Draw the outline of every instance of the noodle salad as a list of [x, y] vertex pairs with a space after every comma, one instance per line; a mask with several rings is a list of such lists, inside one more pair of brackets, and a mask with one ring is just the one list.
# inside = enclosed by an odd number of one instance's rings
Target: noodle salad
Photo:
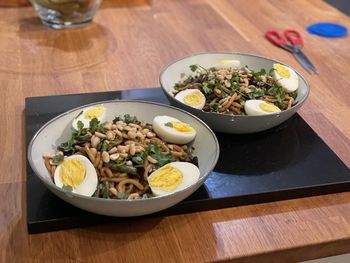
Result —
[[239, 61], [233, 60], [225, 60], [209, 68], [205, 68], [198, 64], [190, 65], [190, 69], [194, 73], [190, 75], [183, 75], [180, 81], [175, 84], [173, 93], [176, 99], [189, 106], [208, 112], [212, 112], [235, 115], [260, 115], [278, 112], [289, 109], [296, 104], [297, 91], [299, 82], [298, 77], [294, 70], [286, 66], [279, 64], [274, 64], [272, 68], [267, 71], [264, 69], [257, 71], [251, 70], [247, 65], [243, 68], [239, 68]]
[[43, 155], [44, 163], [51, 176], [54, 183], [63, 190], [87, 196], [91, 196], [99, 198], [124, 199], [128, 200], [149, 198], [170, 193], [181, 190], [196, 182], [199, 178], [199, 173], [197, 157], [193, 156], [194, 148], [190, 145], [197, 133], [190, 125], [179, 120], [168, 116], [159, 116], [155, 117], [152, 124], [142, 123], [135, 117], [128, 114], [116, 117], [111, 121], [101, 122], [105, 108], [101, 105], [85, 109], [72, 121], [74, 129], [69, 140], [58, 145], [56, 153], [47, 153]]

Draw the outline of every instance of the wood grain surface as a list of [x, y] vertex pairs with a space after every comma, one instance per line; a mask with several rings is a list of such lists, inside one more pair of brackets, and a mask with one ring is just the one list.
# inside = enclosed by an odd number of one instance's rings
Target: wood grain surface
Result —
[[[350, 29], [350, 19], [320, 0], [189, 0], [185, 1], [157, 0], [137, 0], [121, 1], [105, 0], [93, 23], [84, 29], [57, 31], [42, 26], [32, 6], [0, 9], [0, 81], [1, 85], [0, 108], [0, 142], [1, 148], [0, 169], [0, 262], [197, 262], [238, 260], [244, 262], [291, 262], [350, 252], [350, 193], [344, 193], [232, 208], [160, 218], [147, 219], [139, 222], [129, 222], [32, 235], [28, 235], [26, 227], [26, 210], [25, 169], [26, 159], [24, 133], [24, 97], [129, 89], [159, 86], [158, 78], [161, 68], [174, 59], [196, 52], [223, 50], [254, 53], [275, 58], [293, 66], [304, 75], [311, 85], [311, 93], [300, 114], [341, 159], [350, 168], [350, 43], [349, 38], [329, 39], [308, 34], [304, 28], [313, 22], [324, 21], [341, 23]], [[271, 28], [279, 30], [294, 28], [301, 32], [305, 42], [304, 50], [319, 70], [319, 75], [310, 75], [296, 62], [291, 54], [270, 44], [264, 37], [264, 31]]]

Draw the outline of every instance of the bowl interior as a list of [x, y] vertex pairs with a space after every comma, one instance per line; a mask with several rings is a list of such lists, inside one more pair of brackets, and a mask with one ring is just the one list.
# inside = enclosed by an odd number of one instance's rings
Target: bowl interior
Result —
[[156, 103], [139, 101], [105, 101], [87, 105], [74, 109], [59, 116], [50, 121], [41, 128], [34, 137], [31, 142], [28, 149], [28, 156], [29, 162], [36, 175], [48, 186], [61, 190], [52, 181], [50, 175], [45, 166], [43, 160], [42, 155], [47, 152], [54, 152], [59, 144], [66, 141], [70, 138], [72, 129], [71, 122], [80, 113], [83, 108], [93, 105], [102, 104], [106, 107], [106, 115], [105, 120], [112, 120], [117, 116], [126, 114], [135, 115], [141, 122], [152, 123], [153, 118], [158, 115], [168, 115], [179, 119], [190, 124], [198, 132], [193, 144], [195, 151], [194, 155], [198, 157], [200, 173], [200, 179], [194, 187], [196, 190], [213, 169], [218, 159], [219, 153], [219, 146], [215, 135], [205, 124], [196, 117], [179, 109], [169, 106]]
[[[241, 63], [241, 67], [247, 66], [251, 69], [255, 70], [259, 70], [263, 69], [268, 70], [272, 68], [274, 63], [285, 64], [279, 61], [251, 54], [234, 53], [226, 52], [213, 52], [211, 53], [205, 53], [197, 54], [180, 59], [173, 62], [164, 68], [160, 75], [160, 83], [163, 89], [169, 96], [173, 97], [174, 86], [180, 79], [183, 73], [188, 75], [192, 74], [189, 66], [193, 64], [198, 64], [206, 68], [207, 68], [215, 64], [221, 60], [239, 60]], [[303, 101], [307, 96], [309, 91], [307, 83], [303, 76], [294, 69], [293, 70], [297, 73], [299, 77], [299, 83], [298, 94], [296, 100], [298, 103]], [[286, 66], [290, 67], [289, 65]]]

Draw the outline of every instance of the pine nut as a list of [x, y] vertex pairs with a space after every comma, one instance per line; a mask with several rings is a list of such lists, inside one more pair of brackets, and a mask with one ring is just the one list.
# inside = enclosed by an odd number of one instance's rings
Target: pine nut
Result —
[[94, 135], [91, 137], [91, 145], [93, 148], [97, 148], [97, 147], [100, 142], [100, 138]]
[[221, 94], [221, 90], [217, 88], [214, 88], [214, 93], [218, 96], [222, 95]]
[[98, 132], [95, 132], [95, 136], [99, 137], [100, 138], [106, 138], [106, 135], [102, 133]]
[[218, 74], [217, 77], [217, 79], [222, 80], [224, 80], [224, 77], [222, 75]]
[[120, 137], [123, 137], [123, 135], [121, 131], [117, 130], [115, 130], [116, 135]]
[[129, 155], [126, 153], [120, 153], [120, 157], [123, 159], [127, 157]]
[[109, 122], [105, 124], [104, 127], [105, 129], [110, 130], [112, 129], [112, 124], [113, 123]]
[[130, 146], [130, 147], [129, 151], [132, 156], [135, 155], [136, 149], [135, 143], [131, 143]]
[[145, 128], [146, 129], [142, 129], [141, 132], [142, 134], [146, 135], [149, 131], [149, 129]]
[[136, 132], [134, 130], [130, 130], [129, 132], [128, 130], [128, 137], [131, 139], [135, 139], [136, 137]]
[[145, 135], [149, 138], [152, 138], [156, 136], [156, 134], [152, 132], [149, 132]]
[[115, 153], [111, 155], [110, 156], [110, 160], [112, 160], [113, 161], [118, 159], [120, 155], [118, 154], [120, 153]]
[[136, 134], [137, 139], [138, 138], [140, 138], [141, 142], [143, 139], [144, 141], [145, 135], [143, 135], [139, 130]]
[[124, 129], [124, 128], [121, 124], [117, 124], [116, 126], [118, 130], [123, 131]]
[[118, 152], [124, 152], [122, 151], [127, 152], [128, 152], [130, 148], [130, 145], [124, 145], [126, 146], [120, 145], [117, 146]]
[[141, 129], [141, 128], [138, 124], [130, 123], [129, 122], [129, 126], [133, 127], [137, 129]]
[[140, 152], [141, 152], [145, 151], [144, 147], [140, 146], [135, 146], [135, 153]]
[[107, 131], [106, 136], [107, 139], [109, 140], [113, 140], [115, 137], [115, 133], [112, 131]]
[[110, 162], [110, 158], [109, 154], [105, 151], [103, 151], [102, 154], [102, 159], [104, 163], [109, 163]]
[[118, 151], [117, 147], [114, 147], [107, 152], [110, 154], [112, 154], [117, 152]]

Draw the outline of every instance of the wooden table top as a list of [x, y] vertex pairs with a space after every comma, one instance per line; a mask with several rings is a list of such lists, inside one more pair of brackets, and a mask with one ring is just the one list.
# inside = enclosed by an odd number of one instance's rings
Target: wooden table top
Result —
[[[25, 169], [26, 159], [24, 133], [24, 97], [119, 90], [159, 86], [158, 77], [161, 68], [174, 59], [195, 52], [222, 50], [256, 53], [283, 61], [293, 66], [304, 75], [311, 85], [311, 94], [299, 113], [341, 159], [350, 168], [350, 63], [350, 38], [332, 39], [322, 38], [306, 33], [306, 25], [320, 21], [338, 22], [350, 28], [350, 18], [320, 0], [218, 0], [208, 1], [135, 0], [123, 1], [105, 0], [91, 26], [78, 30], [56, 31], [42, 26], [32, 6], [13, 8], [0, 7], [0, 81], [1, 85], [0, 108], [0, 143], [2, 151], [0, 162], [0, 254], [0, 262], [51, 261], [74, 262], [127, 262], [184, 262], [223, 261], [237, 259], [246, 262], [290, 262], [350, 252], [350, 193], [343, 193], [231, 208], [151, 219], [131, 223], [127, 222], [33, 235], [28, 235], [26, 227], [26, 174]], [[270, 28], [283, 29], [294, 28], [301, 32], [305, 42], [304, 51], [319, 69], [319, 75], [309, 75], [296, 61], [291, 54], [274, 46], [265, 40], [263, 33]]]

